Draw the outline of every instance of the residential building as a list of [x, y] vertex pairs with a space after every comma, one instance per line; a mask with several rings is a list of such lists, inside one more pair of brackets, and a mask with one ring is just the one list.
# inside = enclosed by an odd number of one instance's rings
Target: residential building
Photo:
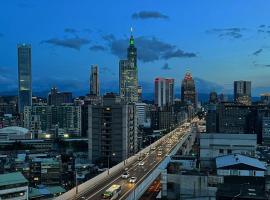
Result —
[[49, 106], [45, 104], [38, 105], [34, 105], [31, 107], [25, 107], [24, 116], [24, 127], [29, 129], [32, 132], [37, 134], [38, 132], [53, 131], [53, 132], [57, 129], [62, 129], [64, 133], [79, 136], [81, 135], [81, 106], [76, 106], [73, 104], [64, 104], [56, 106]]
[[32, 157], [34, 158], [30, 158], [30, 174], [29, 181], [31, 186], [36, 186], [41, 184], [46, 185], [60, 185], [61, 183], [61, 163], [60, 159], [51, 157]]
[[128, 104], [119, 97], [112, 93], [104, 95], [102, 101], [98, 104], [92, 104], [88, 105], [88, 147], [89, 159], [91, 163], [98, 163], [106, 167], [110, 167], [112, 165], [124, 160], [132, 155], [137, 152], [137, 125], [136, 108], [134, 104]]
[[18, 109], [19, 113], [23, 113], [25, 105], [26, 106], [31, 106], [32, 104], [32, 83], [31, 54], [31, 46], [26, 44], [21, 44], [17, 46], [18, 52]]

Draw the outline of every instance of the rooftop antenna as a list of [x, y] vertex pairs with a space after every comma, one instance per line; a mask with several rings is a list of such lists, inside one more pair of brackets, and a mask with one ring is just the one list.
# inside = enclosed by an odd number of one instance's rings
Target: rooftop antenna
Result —
[[131, 35], [132, 37], [133, 34], [133, 29], [132, 25], [130, 29]]

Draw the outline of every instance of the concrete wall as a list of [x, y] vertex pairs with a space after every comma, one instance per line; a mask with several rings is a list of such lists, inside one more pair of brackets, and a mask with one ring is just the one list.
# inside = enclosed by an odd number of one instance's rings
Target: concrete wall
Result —
[[210, 161], [215, 158], [219, 156], [221, 156], [229, 154], [239, 153], [241, 154], [245, 153], [253, 155], [255, 152], [257, 144], [257, 135], [255, 134], [233, 134], [211, 133], [202, 133], [204, 134], [200, 134], [200, 155], [201, 163], [202, 167], [210, 165]]

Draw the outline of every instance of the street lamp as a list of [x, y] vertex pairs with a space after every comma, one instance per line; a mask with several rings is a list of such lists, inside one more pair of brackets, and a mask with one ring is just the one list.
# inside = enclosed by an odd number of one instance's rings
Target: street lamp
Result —
[[78, 183], [77, 174], [78, 172], [76, 168], [75, 169], [75, 177], [76, 191], [76, 196], [78, 193]]
[[[109, 174], [110, 165], [109, 167], [110, 164], [110, 154], [108, 154], [107, 166], [108, 168], [108, 176]], [[112, 153], [113, 158], [116, 154], [114, 153]]]

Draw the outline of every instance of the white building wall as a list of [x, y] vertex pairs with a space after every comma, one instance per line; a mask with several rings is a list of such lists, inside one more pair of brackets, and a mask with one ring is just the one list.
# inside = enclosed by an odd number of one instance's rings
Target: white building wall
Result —
[[211, 133], [202, 133], [204, 134], [200, 134], [200, 158], [202, 166], [208, 166], [210, 161], [219, 156], [227, 155], [232, 154], [237, 154], [254, 155], [256, 150], [257, 142], [257, 135], [255, 134], [233, 134]]

